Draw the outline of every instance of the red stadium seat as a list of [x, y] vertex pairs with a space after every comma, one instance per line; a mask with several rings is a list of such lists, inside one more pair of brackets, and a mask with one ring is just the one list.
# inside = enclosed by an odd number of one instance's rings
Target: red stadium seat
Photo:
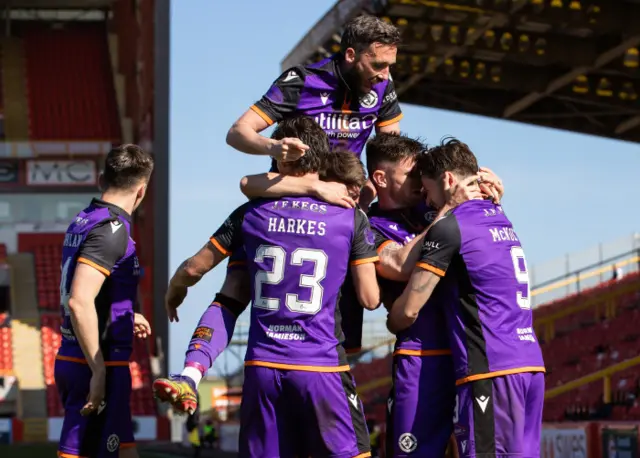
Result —
[[26, 71], [29, 103], [31, 138], [39, 140], [117, 140], [121, 136], [105, 27], [104, 23], [65, 23], [63, 28], [54, 28], [47, 24], [35, 24], [27, 26], [23, 32], [26, 61]]
[[13, 369], [13, 357], [12, 340], [11, 327], [0, 327], [0, 375], [4, 374], [8, 374], [12, 373]]
[[[640, 295], [637, 291], [611, 296], [616, 292], [640, 280], [638, 274], [633, 274], [616, 283], [606, 283], [591, 289], [587, 292], [551, 305], [556, 313], [560, 306], [571, 307], [595, 300], [602, 315], [596, 316], [594, 306], [556, 321], [554, 327], [558, 336], [542, 345], [547, 371], [546, 382], [547, 390], [637, 356], [640, 349], [640, 331], [637, 326], [640, 315]], [[545, 403], [544, 417], [546, 421], [560, 421], [568, 419], [587, 420], [595, 415], [616, 420], [640, 420], [640, 410], [634, 398], [640, 395], [640, 373], [637, 366], [611, 375], [612, 405], [608, 407], [603, 404], [603, 380], [598, 380], [551, 399]], [[616, 309], [616, 316], [609, 319], [602, 318], [607, 306]], [[538, 319], [538, 311], [533, 315]]]
[[58, 310], [60, 306], [60, 276], [61, 272], [60, 267], [62, 256], [62, 248], [61, 243], [53, 245], [46, 245], [35, 247], [34, 251], [36, 272], [36, 279], [38, 287], [38, 303], [40, 307], [50, 310]]

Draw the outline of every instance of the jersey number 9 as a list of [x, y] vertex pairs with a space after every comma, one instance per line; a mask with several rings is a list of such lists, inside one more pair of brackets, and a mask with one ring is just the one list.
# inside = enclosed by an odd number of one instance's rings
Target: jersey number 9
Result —
[[531, 310], [530, 295], [530, 283], [523, 247], [515, 246], [511, 248], [511, 255], [516, 279], [518, 283], [524, 286], [526, 290], [526, 294], [525, 296], [521, 290], [516, 293], [516, 302], [521, 309], [527, 310]]

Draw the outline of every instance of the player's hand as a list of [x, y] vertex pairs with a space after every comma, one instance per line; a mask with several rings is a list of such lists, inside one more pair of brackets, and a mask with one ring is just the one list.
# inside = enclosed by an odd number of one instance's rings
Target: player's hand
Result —
[[360, 207], [366, 212], [368, 212], [370, 206], [373, 201], [377, 195], [377, 191], [369, 179], [367, 181], [361, 190], [360, 194], [359, 203]]
[[104, 402], [106, 381], [106, 369], [103, 368], [93, 372], [90, 382], [90, 390], [87, 402], [80, 411], [81, 415], [86, 416], [95, 413], [100, 413], [105, 406]]
[[180, 305], [181, 305], [186, 297], [189, 288], [184, 287], [178, 288], [170, 286], [166, 294], [165, 299], [165, 309], [170, 322], [179, 322], [177, 310]]
[[151, 335], [151, 328], [149, 323], [143, 315], [139, 313], [134, 313], [134, 335], [139, 338], [144, 339]]
[[270, 155], [277, 161], [290, 162], [298, 159], [305, 154], [305, 153], [310, 147], [297, 138], [283, 138], [272, 145], [270, 149]]
[[469, 200], [476, 199], [482, 199], [482, 193], [478, 185], [477, 181], [479, 177], [477, 174], [464, 179], [452, 186], [449, 185], [447, 180], [444, 180], [444, 184], [445, 204], [439, 213], [439, 216], [442, 216], [448, 211]]
[[320, 200], [347, 208], [354, 208], [356, 204], [354, 200], [349, 196], [347, 188], [344, 184], [333, 182], [327, 182], [319, 181], [314, 186], [316, 195]]
[[499, 204], [504, 193], [504, 187], [500, 178], [490, 169], [485, 167], [481, 167], [478, 174], [479, 178], [479, 184], [484, 198], [491, 198], [495, 204]]

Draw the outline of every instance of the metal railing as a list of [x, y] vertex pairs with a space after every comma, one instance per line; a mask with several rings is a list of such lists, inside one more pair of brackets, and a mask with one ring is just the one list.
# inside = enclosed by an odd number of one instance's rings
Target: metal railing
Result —
[[640, 241], [640, 233], [635, 233], [612, 241], [593, 246], [588, 249], [566, 254], [561, 257], [536, 265], [529, 269], [531, 284], [535, 285], [532, 289], [532, 303], [534, 307], [561, 299], [567, 296], [580, 293], [614, 277], [614, 271], [618, 271], [617, 275], [622, 276], [639, 271]]

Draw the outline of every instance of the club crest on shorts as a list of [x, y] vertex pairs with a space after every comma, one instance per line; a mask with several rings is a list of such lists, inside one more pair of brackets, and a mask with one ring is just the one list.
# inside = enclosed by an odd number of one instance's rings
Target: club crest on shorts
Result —
[[412, 434], [407, 432], [403, 434], [399, 437], [398, 444], [401, 451], [405, 453], [410, 453], [416, 450], [418, 444], [416, 437]]
[[378, 102], [378, 96], [375, 90], [371, 90], [370, 92], [360, 97], [359, 102], [362, 107], [367, 108], [373, 108]]
[[117, 450], [118, 450], [120, 443], [120, 439], [118, 438], [120, 437], [115, 434], [111, 434], [107, 439], [106, 444], [107, 449], [109, 452], [113, 452]]

